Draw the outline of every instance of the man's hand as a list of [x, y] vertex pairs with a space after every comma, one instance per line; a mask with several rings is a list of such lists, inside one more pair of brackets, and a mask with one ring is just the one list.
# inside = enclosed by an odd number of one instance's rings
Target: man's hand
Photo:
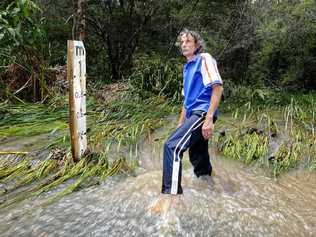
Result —
[[214, 128], [213, 117], [214, 114], [219, 104], [221, 97], [223, 89], [222, 85], [218, 84], [214, 84], [212, 88], [212, 94], [209, 108], [204, 122], [202, 128], [202, 134], [205, 139], [207, 139], [213, 135]]
[[202, 129], [202, 134], [204, 138], [204, 139], [208, 139], [213, 135], [214, 127], [213, 119], [211, 118], [206, 117], [206, 118], [203, 124]]

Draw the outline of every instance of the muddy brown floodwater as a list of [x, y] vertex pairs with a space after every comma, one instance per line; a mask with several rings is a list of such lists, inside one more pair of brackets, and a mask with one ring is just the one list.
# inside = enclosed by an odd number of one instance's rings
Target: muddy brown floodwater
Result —
[[100, 185], [86, 188], [71, 194], [50, 205], [45, 207], [38, 205], [46, 198], [64, 187], [63, 185], [59, 188], [43, 194], [38, 197], [0, 211], [0, 236], [316, 236], [316, 174], [303, 171], [297, 171], [282, 175], [278, 180], [271, 178], [261, 170], [247, 167], [239, 162], [222, 157], [211, 149], [211, 157], [216, 176], [205, 180], [198, 179], [194, 175], [186, 155], [184, 157], [183, 187], [185, 192], [181, 197], [180, 205], [160, 214], [151, 213], [146, 210], [152, 205], [158, 197], [161, 186], [161, 164], [162, 144], [171, 129], [164, 128], [157, 131], [148, 139], [142, 139], [138, 146], [138, 157], [140, 165], [136, 176], [119, 176], [111, 177]]

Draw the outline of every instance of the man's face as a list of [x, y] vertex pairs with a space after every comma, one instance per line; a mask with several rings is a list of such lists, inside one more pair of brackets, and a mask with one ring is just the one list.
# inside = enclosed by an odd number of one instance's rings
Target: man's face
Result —
[[193, 56], [196, 49], [197, 48], [193, 37], [189, 34], [185, 34], [181, 36], [180, 40], [180, 44], [183, 56], [188, 57]]

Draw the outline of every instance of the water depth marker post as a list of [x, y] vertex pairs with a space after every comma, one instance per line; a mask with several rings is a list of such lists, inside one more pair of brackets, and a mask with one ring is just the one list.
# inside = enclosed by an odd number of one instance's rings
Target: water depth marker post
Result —
[[70, 121], [69, 119], [71, 140], [72, 154], [74, 160], [78, 161], [87, 149], [86, 122], [86, 52], [82, 41], [67, 40], [67, 77], [69, 84], [69, 103]]

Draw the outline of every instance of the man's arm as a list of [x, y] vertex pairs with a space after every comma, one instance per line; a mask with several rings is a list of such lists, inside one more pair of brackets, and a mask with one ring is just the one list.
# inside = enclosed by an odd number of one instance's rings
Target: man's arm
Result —
[[211, 102], [206, 116], [205, 121], [202, 127], [202, 134], [205, 139], [207, 139], [213, 134], [214, 126], [213, 122], [213, 118], [215, 111], [219, 105], [221, 98], [223, 90], [223, 89], [222, 85], [218, 84], [214, 84], [212, 90]]
[[184, 106], [182, 106], [182, 108], [180, 116], [178, 122], [178, 126], [176, 127], [180, 127], [183, 123], [185, 119], [185, 117], [186, 111]]

